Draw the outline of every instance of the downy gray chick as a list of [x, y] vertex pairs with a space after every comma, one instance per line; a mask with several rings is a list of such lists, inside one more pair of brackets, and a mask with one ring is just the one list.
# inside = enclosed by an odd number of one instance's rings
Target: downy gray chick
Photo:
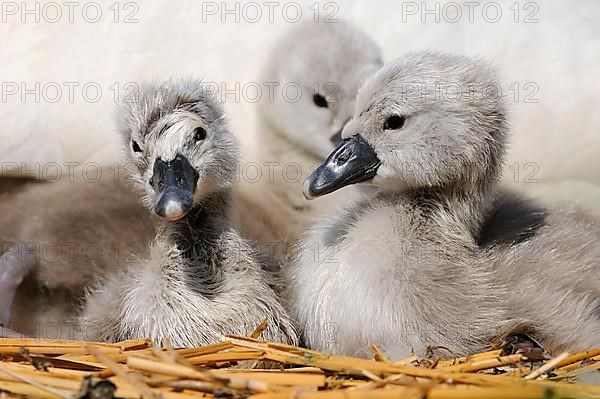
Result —
[[[428, 346], [440, 345], [459, 355], [483, 350], [500, 331], [502, 320], [508, 320], [500, 303], [502, 292], [493, 281], [491, 268], [474, 240], [489, 205], [491, 195], [500, 173], [507, 131], [504, 105], [500, 98], [484, 96], [487, 84], [496, 81], [493, 72], [485, 65], [466, 58], [426, 53], [414, 53], [384, 67], [366, 82], [360, 91], [353, 117], [343, 130], [344, 140], [305, 183], [305, 196], [312, 198], [329, 193], [350, 184], [367, 182], [380, 188], [376, 196], [323, 219], [301, 244], [297, 260], [287, 271], [292, 315], [298, 319], [305, 339], [311, 347], [348, 354], [368, 354], [370, 344], [376, 344], [393, 359], [415, 352], [424, 355]], [[450, 101], [437, 97], [437, 84], [456, 84], [478, 95], [471, 101]]]
[[238, 159], [237, 143], [227, 127], [222, 109], [202, 86], [201, 82], [183, 80], [141, 87], [139, 101], [125, 106], [122, 112], [121, 131], [132, 165], [132, 176], [149, 210], [162, 218], [157, 236], [148, 258], [127, 266], [121, 273], [116, 273], [95, 288], [88, 297], [81, 318], [85, 338], [113, 341], [131, 338], [149, 337], [159, 346], [166, 337], [176, 346], [195, 346], [219, 340], [224, 333], [248, 335], [268, 316], [270, 327], [262, 334], [267, 339], [293, 343], [297, 340], [294, 328], [275, 294], [267, 284], [267, 275], [255, 258], [252, 249], [230, 226], [229, 219], [231, 190]]
[[[460, 355], [482, 350], [493, 340], [524, 334], [537, 340], [552, 354], [565, 349], [575, 351], [600, 345], [599, 291], [594, 283], [598, 274], [599, 237], [598, 219], [585, 211], [544, 208], [496, 188], [507, 140], [507, 117], [494, 72], [483, 62], [463, 57], [424, 52], [409, 54], [379, 71], [361, 89], [353, 118], [344, 129], [345, 140], [304, 184], [307, 197], [321, 196], [349, 184], [368, 182], [380, 188], [375, 198], [342, 211], [313, 230], [301, 246], [297, 263], [288, 271], [293, 315], [298, 318], [308, 343], [318, 348], [352, 353], [374, 342], [394, 357], [425, 351], [428, 345], [441, 345]], [[315, 256], [315, 249], [329, 248], [331, 254]], [[447, 87], [452, 87], [451, 95], [443, 95]], [[525, 265], [525, 259], [537, 260]]]
[[257, 109], [259, 116], [256, 151], [253, 158], [262, 168], [262, 178], [257, 182], [242, 182], [235, 198], [238, 204], [234, 208], [234, 219], [242, 234], [261, 244], [269, 253], [270, 263], [278, 264], [285, 259], [292, 244], [294, 244], [315, 216], [360, 198], [357, 188], [346, 190], [321, 202], [307, 203], [302, 196], [302, 182], [326, 157], [335, 147], [340, 138], [342, 128], [350, 118], [358, 89], [365, 79], [382, 65], [380, 49], [370, 37], [349, 23], [317, 23], [305, 21], [287, 32], [275, 45], [267, 59], [260, 81], [277, 83], [272, 96], [263, 95]]

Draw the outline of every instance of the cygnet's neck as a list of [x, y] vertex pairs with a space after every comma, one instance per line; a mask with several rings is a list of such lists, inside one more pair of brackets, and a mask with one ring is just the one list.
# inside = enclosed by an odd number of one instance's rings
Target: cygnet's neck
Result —
[[466, 227], [473, 236], [477, 235], [483, 222], [491, 210], [497, 190], [497, 183], [495, 179], [488, 182], [480, 183], [474, 186], [466, 187], [459, 185], [455, 185], [428, 187], [407, 190], [404, 195], [408, 197], [409, 201], [421, 210], [423, 215], [432, 215], [431, 223], [438, 225], [444, 222], [445, 218], [440, 218], [440, 211], [451, 216], [450, 220], [454, 220]]
[[196, 204], [183, 219], [173, 222], [162, 222], [161, 228], [169, 244], [177, 249], [179, 254], [187, 261], [204, 263], [213, 258], [216, 243], [222, 235], [229, 227], [229, 220], [231, 193], [227, 190], [209, 194]]

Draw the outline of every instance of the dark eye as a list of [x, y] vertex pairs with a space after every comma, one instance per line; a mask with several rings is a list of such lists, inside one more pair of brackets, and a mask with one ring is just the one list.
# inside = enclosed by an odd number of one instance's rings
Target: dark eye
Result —
[[324, 108], [328, 108], [328, 103], [327, 99], [323, 96], [319, 94], [315, 94], [313, 97], [313, 102], [319, 107]]
[[197, 127], [194, 131], [194, 140], [199, 141], [204, 140], [206, 137], [206, 131], [205, 129], [201, 127]]
[[395, 116], [391, 116], [385, 121], [384, 125], [384, 129], [387, 130], [397, 130], [403, 127], [405, 123], [406, 119], [405, 117], [397, 115], [393, 115]]
[[143, 151], [139, 145], [135, 140], [132, 140], [132, 150], [137, 153], [139, 153], [143, 152]]

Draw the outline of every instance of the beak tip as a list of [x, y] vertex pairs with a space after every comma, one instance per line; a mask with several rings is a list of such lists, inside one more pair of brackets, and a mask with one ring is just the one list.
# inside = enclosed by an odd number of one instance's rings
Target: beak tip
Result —
[[183, 204], [177, 201], [173, 200], [169, 200], [165, 205], [165, 217], [170, 220], [177, 220], [183, 217], [186, 212], [185, 212]]
[[310, 177], [306, 179], [303, 185], [303, 194], [306, 200], [312, 200], [316, 197], [311, 193], [311, 179]]
[[173, 215], [168, 215], [170, 216], [164, 215], [166, 216], [159, 216], [162, 218], [170, 222], [175, 222], [183, 218], [184, 215], [175, 216]]
[[317, 197], [312, 196], [310, 193], [304, 192], [303, 191], [304, 198], [309, 201], [311, 201]]
[[179, 193], [172, 191], [169, 192], [158, 200], [154, 208], [155, 213], [160, 217], [170, 221], [176, 221], [181, 219], [187, 215], [192, 206], [192, 201], [191, 196], [186, 196], [185, 193]]

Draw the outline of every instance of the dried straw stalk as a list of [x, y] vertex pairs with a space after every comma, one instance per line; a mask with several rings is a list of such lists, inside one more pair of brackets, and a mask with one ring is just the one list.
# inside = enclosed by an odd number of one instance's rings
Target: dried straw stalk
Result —
[[[297, 399], [408, 398], [483, 398], [528, 398], [551, 397], [587, 398], [600, 394], [600, 386], [590, 386], [574, 383], [579, 376], [600, 371], [600, 348], [573, 355], [563, 354], [542, 364], [529, 362], [523, 355], [502, 355], [501, 351], [492, 351], [461, 358], [440, 360], [433, 365], [425, 366], [415, 356], [395, 362], [373, 346], [373, 360], [333, 355], [283, 344], [263, 341], [256, 338], [265, 327], [266, 321], [253, 332], [252, 337], [224, 337], [223, 341], [197, 348], [175, 349], [166, 341], [163, 348], [152, 347], [148, 340], [132, 340], [113, 344], [90, 342], [12, 339], [3, 339], [0, 343], [0, 354], [4, 360], [0, 364], [0, 391], [8, 396], [46, 398], [81, 398], [99, 387], [99, 381], [109, 381], [116, 387], [115, 396], [126, 398], [171, 398], [176, 399], [198, 397], [212, 398], [224, 395], [262, 399]], [[245, 369], [246, 364], [274, 364], [274, 369]]]

